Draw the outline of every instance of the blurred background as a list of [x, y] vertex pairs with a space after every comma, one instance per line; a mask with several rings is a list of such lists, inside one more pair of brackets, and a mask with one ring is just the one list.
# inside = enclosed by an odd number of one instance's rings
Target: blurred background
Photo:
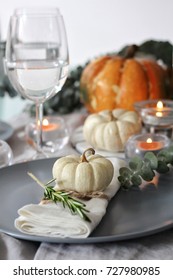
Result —
[[[85, 64], [86, 61], [102, 54], [119, 51], [124, 45], [139, 44], [151, 39], [153, 40], [173, 42], [173, 30], [172, 26], [173, 0], [84, 0], [36, 0], [25, 0], [6, 0], [1, 3], [0, 16], [0, 40], [5, 42], [6, 38], [9, 18], [15, 8], [20, 7], [55, 6], [59, 8], [64, 17], [68, 38], [70, 58], [70, 68]], [[7, 93], [4, 97], [0, 97], [0, 119], [5, 120], [20, 112], [26, 105], [26, 102], [19, 97], [9, 97]]]

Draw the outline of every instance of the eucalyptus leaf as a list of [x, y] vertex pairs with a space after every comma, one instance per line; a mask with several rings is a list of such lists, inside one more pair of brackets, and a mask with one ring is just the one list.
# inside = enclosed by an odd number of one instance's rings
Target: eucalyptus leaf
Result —
[[158, 159], [162, 161], [166, 161], [164, 162], [169, 163], [173, 161], [173, 150], [172, 148], [168, 148], [170, 149], [163, 150], [158, 153]]
[[164, 150], [168, 151], [168, 152], [173, 158], [173, 145], [169, 146], [167, 149], [161, 150], [164, 151]]
[[119, 176], [118, 179], [122, 187], [123, 186], [124, 188], [128, 188], [132, 185], [131, 184], [130, 180], [122, 176]]
[[158, 160], [154, 153], [152, 152], [147, 152], [144, 157], [144, 159], [146, 159], [150, 161], [150, 166], [152, 170], [157, 169], [158, 164]]
[[155, 154], [151, 152], [147, 152], [142, 160], [140, 157], [135, 157], [130, 160], [129, 165], [129, 169], [128, 167], [122, 168], [120, 170], [120, 176], [118, 178], [120, 182], [122, 188], [129, 189], [129, 188], [135, 186], [133, 185], [138, 186], [142, 183], [142, 179], [149, 182], [152, 181], [155, 176], [155, 171], [156, 171], [161, 174], [166, 173], [170, 171], [169, 165], [173, 165], [173, 146], [169, 146], [171, 147], [166, 148], [161, 151], [156, 155]]
[[162, 161], [159, 160], [158, 162], [158, 166], [157, 171], [162, 174], [163, 172], [163, 174], [168, 172], [169, 171], [169, 167], [167, 166], [166, 162]]
[[129, 168], [125, 167], [121, 167], [119, 171], [120, 175], [124, 177], [130, 178], [130, 177], [132, 173], [132, 172]]
[[143, 164], [143, 163], [142, 159], [138, 157], [134, 157], [129, 163], [129, 168], [130, 166], [131, 170], [136, 171], [140, 170]]
[[141, 176], [144, 180], [149, 182], [152, 181], [155, 175], [155, 174], [151, 169], [150, 171], [145, 169], [141, 171]]
[[136, 174], [132, 176], [131, 179], [132, 184], [135, 184], [133, 185], [138, 186], [142, 184], [142, 180], [140, 176]]
[[149, 161], [146, 161], [141, 170], [141, 173], [140, 174], [142, 178], [146, 181], [150, 181], [154, 178], [155, 174], [151, 168], [149, 164]]

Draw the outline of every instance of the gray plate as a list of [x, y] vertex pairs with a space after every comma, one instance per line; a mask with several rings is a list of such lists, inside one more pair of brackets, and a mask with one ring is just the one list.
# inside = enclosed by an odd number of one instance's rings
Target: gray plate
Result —
[[8, 140], [12, 135], [14, 131], [12, 127], [7, 123], [2, 121], [0, 121], [0, 139], [3, 140]]
[[157, 189], [155, 186], [149, 185], [142, 191], [136, 190], [131, 190], [127, 192], [120, 190], [111, 201], [108, 206], [106, 215], [103, 218], [99, 225], [89, 237], [85, 239], [74, 239], [68, 238], [64, 239], [58, 238], [40, 237], [23, 234], [18, 231], [14, 226], [14, 221], [17, 216], [17, 210], [25, 204], [34, 203], [38, 203], [43, 194], [42, 188], [37, 185], [27, 174], [28, 170], [33, 173], [44, 182], [47, 182], [51, 177], [51, 168], [56, 159], [44, 159], [23, 163], [0, 169], [0, 231], [4, 232], [18, 238], [35, 241], [41, 241], [59, 243], [91, 243], [116, 241], [140, 237], [156, 233], [169, 228], [173, 226], [173, 172], [158, 178]]

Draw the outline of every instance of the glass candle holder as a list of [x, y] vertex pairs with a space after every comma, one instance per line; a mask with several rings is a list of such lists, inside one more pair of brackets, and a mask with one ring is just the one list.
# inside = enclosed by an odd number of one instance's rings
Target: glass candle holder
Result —
[[141, 117], [143, 123], [147, 131], [151, 133], [161, 133], [165, 134], [169, 137], [172, 138], [173, 118], [173, 101], [167, 100], [148, 100], [144, 101], [138, 102], [134, 104], [135, 108], [139, 113]]
[[[43, 120], [42, 126], [43, 134], [42, 136], [43, 140], [43, 150], [47, 153], [54, 153], [60, 150], [61, 149], [68, 143], [69, 139], [69, 132], [67, 127], [63, 118], [59, 117], [55, 117], [51, 116], [52, 117], [45, 117]], [[36, 147], [37, 131], [35, 122], [32, 122], [27, 125], [25, 129], [26, 141], [32, 146]]]
[[13, 163], [13, 153], [10, 147], [5, 141], [1, 140], [0, 141], [0, 168], [10, 165]]
[[128, 159], [132, 158], [136, 156], [143, 158], [146, 152], [152, 152], [155, 154], [156, 154], [163, 149], [169, 146], [171, 142], [169, 138], [165, 135], [157, 134], [146, 133], [148, 134], [139, 134], [131, 136], [128, 140], [126, 144], [125, 151], [125, 157]]

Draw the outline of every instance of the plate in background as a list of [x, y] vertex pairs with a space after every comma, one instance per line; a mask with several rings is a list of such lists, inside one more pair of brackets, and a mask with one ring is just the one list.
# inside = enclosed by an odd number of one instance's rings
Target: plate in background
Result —
[[5, 122], [1, 121], [0, 122], [0, 139], [5, 141], [9, 139], [12, 135], [14, 131], [12, 127], [12, 126]]

